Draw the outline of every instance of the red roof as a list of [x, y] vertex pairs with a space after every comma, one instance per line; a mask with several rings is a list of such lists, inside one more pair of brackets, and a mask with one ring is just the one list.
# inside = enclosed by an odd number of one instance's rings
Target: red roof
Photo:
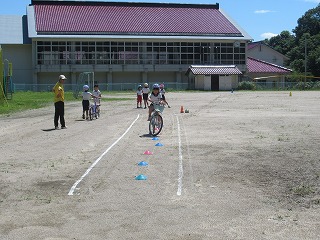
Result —
[[255, 48], [255, 47], [260, 45], [263, 43], [259, 42], [252, 42], [254, 43], [249, 43], [247, 49], [249, 50]]
[[34, 4], [36, 25], [36, 31], [39, 33], [61, 33], [72, 33], [77, 34], [81, 33], [100, 34], [142, 34], [201, 35], [243, 37], [242, 33], [220, 12], [219, 5], [174, 4], [146, 3], [137, 3], [79, 2], [43, 2]]
[[287, 68], [283, 67], [273, 64], [260, 60], [249, 57], [247, 59], [247, 68], [249, 73], [271, 73], [288, 74], [292, 72], [292, 70]]

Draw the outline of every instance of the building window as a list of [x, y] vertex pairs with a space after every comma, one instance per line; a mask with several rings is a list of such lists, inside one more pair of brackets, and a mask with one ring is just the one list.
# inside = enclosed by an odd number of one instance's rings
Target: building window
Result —
[[37, 63], [40, 65], [61, 65], [70, 64], [83, 65], [88, 64], [92, 65], [115, 64], [160, 64], [177, 65], [182, 64], [186, 65], [197, 64], [207, 65], [232, 64], [245, 64], [245, 44], [241, 42], [240, 46], [236, 47], [231, 43], [216, 42], [212, 43], [208, 42], [130, 42], [100, 41], [38, 41], [36, 44], [36, 49]]

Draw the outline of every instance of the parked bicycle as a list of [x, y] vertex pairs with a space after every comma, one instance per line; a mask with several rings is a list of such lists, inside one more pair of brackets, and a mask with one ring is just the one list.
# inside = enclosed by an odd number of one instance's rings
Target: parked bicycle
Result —
[[157, 136], [161, 131], [163, 127], [163, 122], [162, 113], [164, 109], [164, 105], [162, 104], [153, 104], [154, 108], [153, 113], [152, 111], [151, 117], [149, 123], [149, 133], [153, 136]]

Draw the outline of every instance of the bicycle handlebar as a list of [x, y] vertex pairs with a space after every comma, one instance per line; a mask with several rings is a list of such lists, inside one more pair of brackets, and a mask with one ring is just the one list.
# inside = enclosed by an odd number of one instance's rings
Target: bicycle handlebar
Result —
[[163, 102], [156, 103], [154, 102], [150, 102], [154, 105], [165, 106], [165, 103]]

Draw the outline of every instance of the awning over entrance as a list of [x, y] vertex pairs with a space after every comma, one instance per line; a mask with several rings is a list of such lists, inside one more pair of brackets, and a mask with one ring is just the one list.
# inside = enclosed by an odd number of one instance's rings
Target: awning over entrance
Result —
[[190, 72], [194, 75], [238, 75], [243, 73], [238, 69], [236, 65], [192, 65], [188, 68], [187, 73], [188, 76]]

